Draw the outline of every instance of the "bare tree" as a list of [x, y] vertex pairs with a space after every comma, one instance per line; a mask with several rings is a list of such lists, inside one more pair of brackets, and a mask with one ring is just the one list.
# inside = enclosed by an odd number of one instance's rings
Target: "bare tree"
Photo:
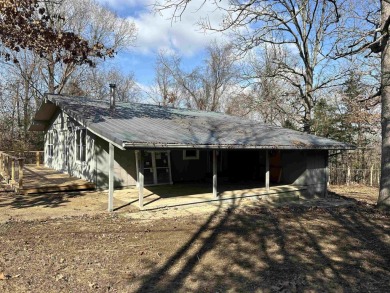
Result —
[[[34, 112], [36, 106], [45, 92], [60, 93], [67, 89], [73, 93], [82, 93], [82, 88], [78, 87], [81, 80], [85, 81], [85, 71], [106, 58], [114, 56], [115, 52], [123, 50], [132, 45], [135, 39], [136, 30], [133, 22], [119, 17], [101, 6], [94, 0], [77, 1], [73, 0], [27, 0], [18, 1], [12, 0], [6, 0], [0, 6], [0, 55], [4, 61], [15, 61], [2, 63], [2, 80], [4, 88], [2, 98], [10, 111], [2, 113], [1, 122], [6, 124], [5, 130], [11, 144], [20, 139], [23, 144], [27, 145], [32, 138], [27, 131], [31, 116]], [[123, 98], [135, 88], [132, 76], [121, 77], [122, 81], [118, 92]]]
[[[51, 14], [58, 14], [63, 16], [63, 19], [52, 21], [51, 24], [57, 31], [65, 30], [74, 32], [86, 39], [89, 44], [98, 43], [110, 48], [113, 53], [125, 49], [134, 44], [136, 33], [136, 28], [134, 23], [126, 19], [118, 17], [112, 12], [101, 6], [94, 0], [86, 0], [82, 1], [72, 0], [63, 0], [56, 2], [46, 2], [46, 10]], [[73, 62], [63, 62], [61, 56], [61, 52], [45, 55], [46, 65], [44, 72], [44, 77], [48, 87], [48, 91], [52, 93], [61, 93], [70, 78], [79, 67], [77, 63]], [[93, 63], [99, 62], [98, 58], [92, 59]]]
[[290, 58], [290, 52], [280, 46], [271, 44], [267, 44], [259, 47], [255, 52], [251, 51], [245, 63], [242, 76], [243, 80], [246, 84], [246, 95], [242, 96], [247, 100], [246, 104], [251, 115], [265, 123], [280, 125], [298, 125], [300, 121], [299, 114], [302, 110], [302, 105], [299, 98], [299, 93], [296, 88], [285, 82], [283, 75], [279, 75], [280, 65], [283, 61], [284, 64], [294, 62]]
[[382, 147], [381, 170], [380, 192], [378, 200], [378, 205], [383, 206], [390, 207], [390, 47], [389, 36], [390, 14], [390, 2], [387, 0], [381, 0], [381, 22], [378, 28], [379, 37], [373, 42], [377, 44], [381, 54], [381, 87], [382, 115], [381, 119], [382, 127]]
[[63, 92], [70, 95], [85, 96], [101, 100], [109, 98], [109, 89], [108, 85], [111, 83], [116, 85], [116, 96], [118, 101], [125, 102], [139, 102], [142, 98], [140, 89], [136, 82], [132, 73], [126, 74], [117, 68], [113, 68], [106, 70], [100, 66], [99, 67], [86, 69], [81, 76], [76, 76], [75, 78], [71, 78], [68, 84], [64, 88]]
[[168, 106], [177, 107], [182, 105], [183, 99], [180, 91], [180, 87], [171, 73], [172, 73], [171, 69], [165, 65], [162, 61], [166, 62], [166, 58], [162, 57], [164, 53], [160, 51], [160, 57], [157, 59], [155, 67], [155, 79], [154, 84], [150, 86], [146, 91], [146, 95], [155, 103], [164, 106]]
[[[278, 75], [291, 85], [297, 89], [304, 108], [302, 122], [304, 131], [310, 132], [312, 112], [316, 99], [316, 92], [324, 88], [335, 85], [335, 82], [343, 75], [337, 74], [337, 66], [329, 68], [333, 62], [331, 56], [335, 47], [340, 41], [338, 29], [343, 21], [339, 12], [344, 10], [344, 4], [336, 5], [336, 1], [330, 0], [253, 0], [244, 2], [235, 0], [230, 1], [228, 6], [221, 5], [219, 1], [209, 0], [226, 13], [226, 17], [220, 27], [212, 27], [207, 20], [202, 21], [202, 26], [209, 30], [226, 31], [232, 31], [235, 38], [235, 43], [241, 52], [246, 52], [264, 43], [288, 46], [296, 51], [297, 64], [279, 62]], [[156, 9], [174, 8], [174, 17], [180, 17], [191, 0], [168, 0], [156, 4]]]
[[[0, 124], [4, 127], [2, 131], [2, 145], [3, 149], [10, 149], [14, 148], [20, 150], [28, 148], [35, 140], [35, 136], [27, 131], [30, 123], [30, 119], [36, 107], [36, 90], [30, 86], [35, 83], [37, 68], [33, 66], [29, 67], [24, 73], [25, 75], [21, 76], [17, 68], [9, 66], [4, 71], [8, 74], [2, 75], [2, 97], [1, 99], [2, 111], [0, 111]], [[18, 64], [21, 64], [26, 60], [20, 59]]]
[[381, 171], [380, 190], [378, 200], [378, 206], [390, 208], [390, 47], [389, 38], [390, 16], [390, 0], [380, 0], [367, 8], [367, 3], [362, 3], [364, 4], [360, 9], [364, 12], [356, 12], [363, 21], [371, 25], [371, 29], [361, 30], [357, 30], [358, 34], [352, 32], [348, 34], [350, 42], [349, 50], [343, 51], [338, 55], [344, 56], [369, 51], [368, 56], [378, 53], [380, 54], [381, 62], [380, 86], [377, 92], [364, 100], [371, 100], [380, 97], [381, 101], [381, 126], [382, 130], [381, 161]]
[[223, 104], [223, 100], [232, 88], [235, 79], [237, 75], [235, 64], [236, 59], [233, 53], [231, 45], [219, 45], [214, 42], [207, 49], [207, 58], [201, 66], [195, 68], [189, 72], [185, 72], [181, 67], [181, 58], [177, 56], [171, 56], [160, 54], [158, 64], [167, 70], [164, 74], [169, 74], [174, 80], [179, 89], [187, 107], [202, 110], [216, 111], [220, 110]]

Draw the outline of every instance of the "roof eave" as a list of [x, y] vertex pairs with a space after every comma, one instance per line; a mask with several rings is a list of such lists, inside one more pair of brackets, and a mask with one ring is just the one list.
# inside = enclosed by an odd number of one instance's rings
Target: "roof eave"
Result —
[[96, 128], [90, 125], [87, 125], [87, 130], [106, 141], [112, 144], [121, 150], [125, 150], [124, 143], [123, 145], [122, 141], [118, 140], [111, 136], [110, 136]]
[[338, 145], [310, 146], [304, 145], [300, 146], [284, 145], [244, 145], [236, 144], [238, 145], [210, 144], [187, 144], [165, 143], [141, 142], [124, 142], [123, 145], [124, 148], [139, 149], [148, 149], [152, 148], [167, 149], [273, 149], [296, 150], [351, 150], [356, 148], [350, 145]]

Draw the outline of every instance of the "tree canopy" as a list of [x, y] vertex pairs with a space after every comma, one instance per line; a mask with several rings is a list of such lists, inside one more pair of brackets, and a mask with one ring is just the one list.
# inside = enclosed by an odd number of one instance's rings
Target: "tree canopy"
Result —
[[53, 21], [64, 21], [63, 16], [50, 13], [46, 5], [51, 1], [47, 0], [2, 0], [0, 3], [0, 39], [2, 46], [0, 53], [6, 61], [12, 61], [17, 62], [19, 61], [4, 49], [6, 48], [18, 52], [23, 49], [31, 50], [43, 57], [55, 53], [61, 53], [55, 55], [65, 63], [86, 64], [93, 65], [93, 57], [103, 58], [107, 56], [112, 57], [114, 53], [113, 49], [107, 48], [101, 43], [98, 42], [91, 44], [85, 39], [71, 31], [59, 30], [53, 25]]

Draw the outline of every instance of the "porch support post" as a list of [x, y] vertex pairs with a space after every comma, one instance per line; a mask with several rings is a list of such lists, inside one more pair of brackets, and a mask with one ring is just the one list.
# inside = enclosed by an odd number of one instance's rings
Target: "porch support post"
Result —
[[156, 160], [155, 157], [156, 159], [156, 152], [154, 151], [151, 152], [152, 158], [152, 164], [153, 176], [153, 180], [154, 184], [157, 184], [158, 183], [157, 178]]
[[143, 209], [144, 189], [144, 170], [143, 155], [143, 151], [140, 151], [139, 156], [138, 172], [139, 196], [139, 208], [142, 209]]
[[137, 149], [135, 152], [136, 171], [136, 187], [139, 188], [139, 152]]
[[324, 173], [324, 197], [327, 197], [328, 195], [329, 176], [329, 154], [330, 153], [326, 152], [325, 162]]
[[170, 184], [173, 184], [172, 176], [171, 167], [171, 152], [170, 149], [167, 153], [168, 161], [169, 174]]
[[217, 151], [215, 150], [213, 150], [213, 196], [216, 197], [218, 196], [217, 191]]
[[270, 190], [270, 167], [269, 156], [269, 152], [270, 151], [266, 150], [266, 156], [265, 171], [265, 183], [266, 191], [269, 192]]
[[109, 183], [108, 202], [108, 211], [111, 212], [113, 211], [113, 202], [114, 182], [114, 146], [111, 142], [109, 145]]

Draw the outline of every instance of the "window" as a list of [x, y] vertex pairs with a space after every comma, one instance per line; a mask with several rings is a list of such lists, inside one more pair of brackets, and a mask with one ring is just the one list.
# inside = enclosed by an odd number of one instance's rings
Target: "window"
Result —
[[48, 133], [48, 146], [47, 144], [48, 150], [48, 157], [53, 157], [54, 152], [53, 137], [53, 132], [51, 131], [49, 132]]
[[58, 142], [58, 138], [57, 131], [55, 130], [51, 130], [53, 131], [49, 131], [47, 135], [47, 141], [48, 153], [48, 157], [53, 157], [57, 154], [55, 153], [57, 146]]
[[199, 158], [199, 150], [184, 150], [183, 153], [183, 160], [198, 160]]
[[79, 161], [84, 162], [86, 159], [86, 129], [77, 129], [76, 132], [76, 160]]

